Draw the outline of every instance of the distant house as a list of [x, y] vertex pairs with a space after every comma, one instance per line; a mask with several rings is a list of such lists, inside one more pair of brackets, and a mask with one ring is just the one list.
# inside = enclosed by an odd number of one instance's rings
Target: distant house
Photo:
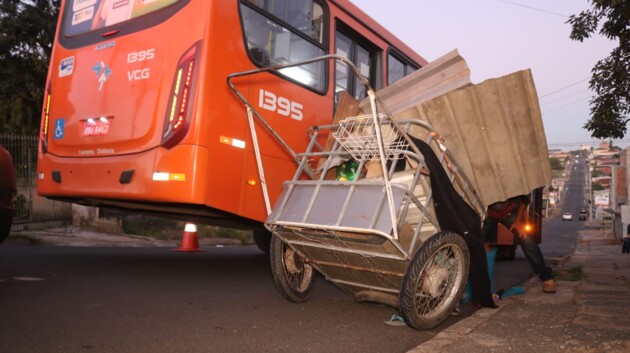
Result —
[[557, 154], [562, 153], [562, 150], [560, 149], [549, 149], [548, 152], [550, 157], [555, 156]]
[[593, 157], [610, 157], [612, 158], [615, 154], [619, 154], [622, 150], [618, 147], [612, 147], [611, 149], [610, 143], [603, 142], [601, 143], [600, 143], [599, 147], [593, 150], [592, 153]]

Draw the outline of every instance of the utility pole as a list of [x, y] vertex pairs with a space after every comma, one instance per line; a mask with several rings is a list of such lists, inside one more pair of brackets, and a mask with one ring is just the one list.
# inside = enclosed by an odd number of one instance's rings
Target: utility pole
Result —
[[587, 173], [586, 178], [588, 186], [590, 202], [588, 207], [589, 207], [588, 211], [589, 217], [589, 222], [592, 222], [593, 218], [593, 213], [594, 201], [593, 196], [592, 181], [592, 177], [590, 169], [591, 169], [591, 161], [589, 157], [589, 161], [588, 166], [586, 172]]

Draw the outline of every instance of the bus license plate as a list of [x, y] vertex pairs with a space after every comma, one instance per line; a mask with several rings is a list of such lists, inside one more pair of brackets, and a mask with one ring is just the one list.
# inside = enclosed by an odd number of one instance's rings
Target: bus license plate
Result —
[[82, 136], [103, 136], [108, 134], [110, 123], [108, 119], [104, 121], [86, 122], [83, 127]]

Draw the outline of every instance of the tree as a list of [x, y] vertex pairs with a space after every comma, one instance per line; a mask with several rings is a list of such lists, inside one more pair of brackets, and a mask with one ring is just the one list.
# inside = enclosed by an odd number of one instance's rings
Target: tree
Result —
[[564, 168], [562, 163], [559, 158], [551, 157], [550, 160], [551, 168], [555, 170], [561, 170]]
[[1, 0], [0, 5], [0, 74], [0, 133], [37, 133], [39, 125], [48, 65], [59, 11], [60, 0]]
[[601, 191], [606, 189], [600, 184], [598, 183], [592, 183], [591, 185], [592, 191]]
[[589, 86], [597, 94], [590, 102], [591, 117], [584, 126], [596, 138], [622, 138], [626, 135], [630, 111], [630, 1], [622, 0], [590, 0], [592, 8], [577, 15], [572, 15], [567, 22], [572, 25], [571, 39], [581, 41], [589, 37], [599, 29], [599, 33], [607, 38], [618, 41], [618, 46], [612, 50], [609, 56], [597, 62], [593, 68]]

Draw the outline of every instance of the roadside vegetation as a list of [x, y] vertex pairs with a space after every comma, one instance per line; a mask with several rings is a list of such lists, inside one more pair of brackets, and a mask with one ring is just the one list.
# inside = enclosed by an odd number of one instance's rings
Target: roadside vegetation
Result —
[[35, 237], [30, 235], [26, 232], [17, 233], [13, 232], [11, 233], [10, 233], [7, 239], [9, 241], [13, 244], [17, 244], [38, 245], [42, 245], [43, 241], [38, 238]]
[[561, 267], [554, 269], [554, 276], [556, 280], [565, 281], [579, 281], [586, 278], [586, 276], [581, 266], [580, 265], [576, 266], [567, 268]]
[[[152, 237], [161, 240], [172, 240], [181, 238], [186, 223], [169, 219], [140, 215], [127, 215], [121, 217], [122, 223], [122, 230], [125, 234]], [[204, 225], [197, 224], [197, 236], [200, 238], [224, 238], [237, 240], [244, 244], [252, 244], [253, 242], [251, 231], [241, 230]]]

